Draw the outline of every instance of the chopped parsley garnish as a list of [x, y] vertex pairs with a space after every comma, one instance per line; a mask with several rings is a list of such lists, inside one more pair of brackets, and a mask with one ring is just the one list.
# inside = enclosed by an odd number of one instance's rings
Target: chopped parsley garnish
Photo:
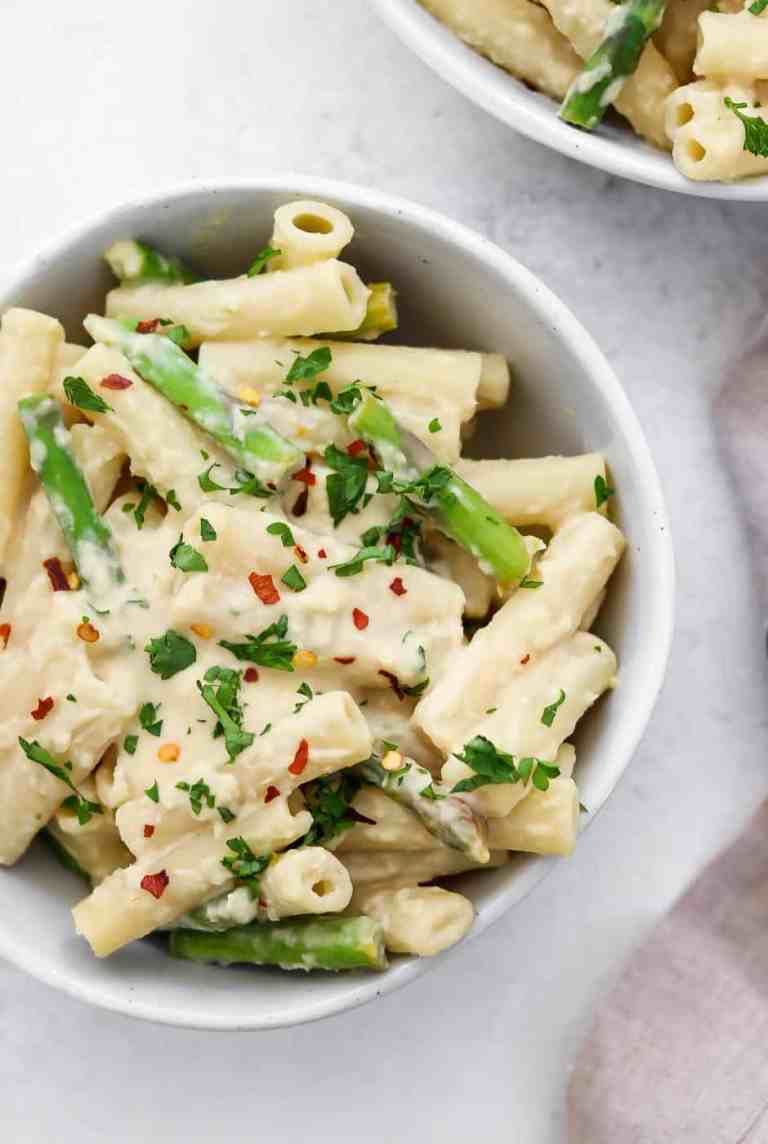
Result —
[[298, 649], [296, 645], [286, 638], [288, 627], [288, 616], [281, 616], [278, 620], [267, 628], [258, 636], [250, 634], [246, 636], [247, 643], [236, 643], [229, 641], [219, 641], [219, 645], [230, 651], [238, 660], [250, 662], [261, 666], [286, 671], [293, 671], [293, 657]]
[[282, 254], [282, 250], [267, 245], [258, 252], [247, 272], [247, 277], [253, 277], [258, 276], [267, 271], [269, 261], [274, 258]]
[[178, 782], [175, 788], [188, 793], [192, 811], [196, 817], [200, 815], [204, 803], [209, 809], [215, 807], [216, 801], [215, 796], [211, 791], [207, 783], [203, 779], [199, 779], [191, 785], [185, 781]]
[[243, 712], [239, 700], [239, 694], [242, 678], [241, 672], [215, 665], [206, 672], [203, 683], [198, 682], [197, 686], [204, 700], [219, 719], [213, 731], [214, 738], [224, 736], [226, 750], [231, 761], [254, 742], [255, 734], [243, 730], [242, 725]]
[[768, 6], [768, 0], [755, 0], [755, 2], [751, 4], [748, 10], [752, 15], [760, 15]]
[[304, 380], [313, 380], [321, 373], [327, 370], [331, 364], [332, 358], [331, 350], [327, 347], [318, 347], [305, 357], [297, 356], [290, 368], [285, 379], [288, 384]]
[[428, 427], [428, 431], [432, 434], [439, 433], [442, 429], [441, 423], [437, 417], [435, 417], [429, 422]]
[[177, 497], [174, 489], [169, 489], [165, 496], [166, 503], [170, 505], [175, 511], [181, 511], [182, 507]]
[[220, 467], [218, 463], [213, 463], [202, 473], [198, 475], [198, 484], [203, 492], [226, 491], [225, 486], [221, 485], [214, 481], [210, 474], [215, 468]]
[[[596, 505], [598, 509], [608, 500], [610, 496], [614, 495], [615, 490], [608, 485], [605, 479], [601, 474], [595, 477], [594, 486]], [[768, 130], [768, 123], [766, 127]]]
[[354, 558], [344, 563], [328, 566], [335, 572], [338, 577], [349, 577], [361, 573], [365, 562], [370, 561], [382, 562], [391, 566], [397, 558], [397, 552], [392, 545], [388, 544], [381, 547], [377, 546], [367, 546], [360, 549]]
[[582, 813], [586, 813], [587, 814], [591, 813], [589, 810], [583, 803], [579, 802], [579, 809]]
[[550, 763], [531, 757], [526, 757], [518, 760], [514, 755], [501, 751], [489, 740], [483, 736], [476, 736], [464, 745], [464, 752], [455, 755], [475, 772], [473, 777], [462, 780], [453, 787], [451, 793], [469, 792], [487, 785], [526, 782], [530, 778], [534, 786], [541, 790], [548, 789], [550, 779], [557, 777], [560, 773], [559, 768]]
[[365, 492], [368, 478], [368, 460], [364, 457], [353, 457], [330, 444], [324, 452], [325, 463], [334, 471], [326, 477], [326, 488], [329, 510], [336, 527], [346, 516], [359, 510], [359, 506]]
[[70, 702], [75, 703], [77, 702], [77, 699], [75, 695], [69, 692], [66, 696], [66, 700]]
[[169, 553], [170, 564], [181, 572], [208, 572], [208, 565], [204, 555], [183, 540], [183, 534], [180, 534], [179, 539]]
[[313, 386], [308, 389], [301, 390], [299, 395], [302, 403], [306, 408], [311, 404], [316, 406], [320, 400], [325, 400], [330, 403], [333, 399], [333, 395], [329, 385], [326, 381], [320, 380]]
[[235, 484], [227, 490], [231, 496], [241, 494], [265, 499], [272, 495], [272, 491], [258, 479], [255, 475], [244, 469], [240, 469], [235, 472], [234, 477]]
[[552, 727], [558, 708], [566, 701], [566, 693], [561, 689], [557, 700], [545, 708], [541, 717], [541, 723], [548, 727]]
[[298, 593], [306, 589], [307, 583], [296, 565], [291, 565], [286, 571], [281, 578], [281, 582], [293, 591]]
[[221, 860], [221, 864], [237, 879], [247, 885], [251, 894], [254, 898], [258, 897], [260, 892], [260, 875], [270, 863], [271, 854], [256, 856], [242, 836], [226, 840], [226, 845], [233, 853], [234, 857], [227, 856]]
[[85, 411], [100, 413], [104, 413], [113, 409], [99, 395], [95, 393], [84, 379], [80, 377], [69, 376], [64, 379], [63, 386], [68, 401], [73, 405]]
[[233, 821], [236, 816], [227, 806], [216, 807], [222, 820], [226, 825]]
[[410, 686], [402, 684], [400, 686], [405, 695], [412, 697], [420, 697], [429, 685], [430, 681], [429, 676], [415, 685]]
[[339, 391], [337, 395], [332, 401], [330, 407], [333, 412], [339, 415], [346, 416], [352, 413], [362, 400], [362, 393], [359, 384], [352, 384]]
[[360, 778], [353, 774], [343, 773], [331, 775], [314, 780], [302, 788], [306, 803], [306, 808], [311, 813], [313, 821], [309, 831], [303, 837], [293, 844], [294, 847], [325, 845], [353, 826], [356, 821], [368, 821], [351, 809], [350, 805], [362, 785]]
[[74, 811], [81, 826], [86, 825], [91, 819], [93, 815], [104, 813], [101, 805], [85, 798], [80, 794], [72, 781], [69, 773], [72, 769], [72, 762], [66, 762], [60, 766], [55, 760], [36, 740], [31, 742], [20, 737], [18, 741], [27, 758], [41, 766], [67, 786], [74, 794], [63, 801], [62, 805]]
[[436, 465], [429, 469], [415, 480], [399, 491], [412, 495], [425, 504], [429, 503], [436, 493], [444, 489], [454, 478], [451, 470], [443, 466]]
[[266, 530], [268, 534], [279, 536], [281, 540], [283, 547], [293, 547], [295, 543], [292, 531], [288, 525], [282, 522], [276, 521], [268, 526]]
[[737, 116], [744, 126], [744, 135], [743, 150], [758, 156], [768, 158], [768, 122], [759, 116], [749, 116], [742, 113], [742, 109], [749, 107], [746, 102], [737, 103], [727, 96], [724, 100], [725, 106]]
[[259, 737], [263, 737], [265, 735], [270, 731], [272, 727], [272, 723], [268, 722], [264, 727], [260, 733]]
[[200, 529], [201, 539], [205, 542], [215, 541], [217, 538], [217, 533], [213, 525], [205, 518], [201, 518], [200, 523]]
[[437, 801], [446, 797], [446, 795], [438, 793], [435, 789], [433, 784], [431, 783], [419, 791], [420, 796], [432, 801]]
[[186, 638], [170, 628], [163, 636], [151, 639], [145, 647], [145, 651], [149, 654], [151, 670], [165, 681], [190, 666], [196, 661], [197, 655], [194, 645]]
[[125, 737], [123, 747], [127, 754], [134, 755], [137, 749], [138, 741], [138, 735], [134, 734], [130, 734]]
[[133, 509], [133, 513], [136, 525], [139, 530], [143, 528], [145, 521], [145, 515], [154, 497], [158, 495], [157, 490], [154, 486], [143, 480], [139, 485], [141, 496], [139, 503]]
[[142, 728], [150, 734], [158, 738], [162, 732], [163, 720], [158, 718], [160, 704], [154, 704], [150, 702], [146, 702], [142, 706], [139, 713], [139, 721]]
[[155, 803], [159, 803], [159, 790], [157, 780], [150, 787], [145, 789], [144, 793]]
[[297, 694], [301, 695], [304, 698], [295, 705], [293, 713], [295, 714], [299, 712], [310, 700], [314, 698], [314, 693], [311, 685], [304, 680], [297, 690]]
[[537, 589], [543, 586], [543, 581], [526, 578], [519, 583], [519, 588], [528, 589]]

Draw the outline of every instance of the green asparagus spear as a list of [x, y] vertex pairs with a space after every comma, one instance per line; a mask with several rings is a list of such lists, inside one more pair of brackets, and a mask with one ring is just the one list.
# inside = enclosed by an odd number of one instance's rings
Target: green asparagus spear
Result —
[[217, 441], [237, 462], [261, 481], [275, 483], [303, 462], [302, 451], [270, 427], [255, 410], [244, 410], [171, 339], [153, 333], [141, 334], [128, 329], [122, 322], [92, 315], [84, 323], [89, 334], [96, 340], [119, 349], [142, 378], [188, 415], [197, 425]]
[[615, 102], [627, 78], [635, 72], [646, 43], [660, 25], [667, 0], [626, 0], [611, 12], [606, 22], [603, 40], [587, 60], [582, 71], [571, 84], [559, 112], [560, 117], [568, 123], [590, 130], [599, 123], [609, 106]]
[[[448, 467], [432, 464], [420, 474], [411, 460], [397, 422], [384, 402], [367, 391], [348, 419], [353, 431], [373, 447], [385, 468], [393, 472], [398, 481], [409, 483], [406, 493], [429, 512], [438, 528], [475, 556], [482, 567], [504, 585], [516, 583], [524, 578], [529, 568], [530, 559], [523, 537], [495, 511], [475, 489]], [[429, 457], [428, 451], [418, 443], [414, 443], [414, 451]]]
[[153, 282], [168, 285], [193, 283], [200, 280], [178, 257], [164, 255], [146, 244], [133, 240], [122, 240], [115, 243], [105, 252], [104, 257], [114, 275], [122, 284], [130, 286]]
[[427, 829], [443, 843], [464, 853], [478, 863], [486, 863], [490, 859], [482, 822], [466, 801], [436, 788], [431, 773], [414, 762], [405, 762], [395, 770], [387, 770], [375, 755], [354, 769], [365, 781], [377, 787], [414, 812]]
[[397, 292], [390, 282], [368, 284], [370, 292], [366, 314], [361, 324], [356, 330], [349, 332], [336, 332], [326, 336], [335, 340], [374, 341], [384, 334], [392, 331], [398, 328]]
[[234, 964], [277, 965], [284, 969], [325, 970], [366, 969], [382, 970], [387, 967], [382, 928], [378, 922], [366, 917], [326, 917], [242, 926], [220, 933], [179, 930], [172, 932], [169, 939], [169, 952], [176, 957], [205, 963]]
[[82, 582], [97, 603], [106, 602], [117, 589], [125, 589], [125, 578], [109, 527], [97, 512], [86, 480], [72, 451], [70, 434], [65, 426], [60, 405], [47, 395], [25, 397], [18, 404], [19, 414], [29, 442], [31, 466], [40, 478], [55, 517], [62, 531]]

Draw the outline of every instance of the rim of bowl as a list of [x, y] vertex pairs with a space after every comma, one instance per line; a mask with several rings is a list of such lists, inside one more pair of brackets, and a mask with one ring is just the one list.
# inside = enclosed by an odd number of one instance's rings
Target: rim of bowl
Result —
[[[582, 364], [606, 403], [612, 407], [625, 432], [629, 457], [644, 490], [648, 515], [656, 521], [650, 558], [669, 590], [659, 594], [656, 603], [655, 633], [648, 639], [642, 698], [623, 714], [623, 766], [604, 782], [584, 830], [592, 824], [625, 771], [645, 731], [664, 682], [674, 629], [675, 567], [669, 521], [660, 481], [641, 425], [617, 377], [592, 336], [558, 297], [521, 263], [486, 237], [438, 212], [414, 202], [375, 189], [316, 176], [304, 176], [289, 172], [254, 177], [236, 176], [179, 183], [146, 195], [140, 194], [76, 223], [13, 267], [0, 284], [0, 311], [12, 302], [13, 295], [45, 265], [55, 261], [96, 227], [119, 227], [123, 215], [175, 201], [239, 189], [338, 200], [350, 206], [372, 210], [428, 228], [459, 250], [463, 249], [488, 262], [524, 295], [528, 303]], [[470, 933], [456, 946], [433, 958], [409, 958], [351, 988], [343, 999], [318, 997], [289, 1012], [268, 1012], [235, 1019], [185, 1012], [177, 1006], [137, 1000], [108, 983], [93, 983], [59, 969], [43, 951], [16, 947], [10, 931], [0, 927], [0, 955], [41, 981], [81, 1001], [128, 1016], [174, 1026], [225, 1031], [248, 1031], [309, 1023], [357, 1007], [404, 987], [488, 928], [534, 889], [556, 865], [550, 858], [528, 856], [508, 887], [502, 888], [480, 912]]]
[[529, 91], [522, 83], [463, 42], [460, 37], [414, 0], [371, 0], [381, 18], [416, 55], [452, 86], [495, 117], [534, 141], [580, 162], [611, 174], [657, 188], [692, 196], [730, 201], [761, 202], [768, 200], [768, 174], [731, 183], [699, 182], [688, 179], [675, 168], [670, 155], [656, 150], [638, 138], [636, 147], [626, 147], [616, 139], [572, 128], [557, 118], [554, 103]]

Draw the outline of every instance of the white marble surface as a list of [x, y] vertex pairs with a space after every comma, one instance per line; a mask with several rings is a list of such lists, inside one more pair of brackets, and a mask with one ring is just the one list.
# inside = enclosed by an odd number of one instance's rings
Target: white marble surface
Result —
[[379, 185], [439, 208], [489, 235], [520, 258], [566, 301], [598, 339], [624, 382], [649, 436], [666, 486], [679, 563], [678, 627], [668, 686], [630, 772], [574, 857], [512, 915], [411, 988], [367, 1008], [306, 1028], [259, 1034], [223, 1035], [161, 1029], [85, 1008], [0, 965], [0, 1136], [13, 1144], [220, 1140], [279, 1133], [285, 1143], [438, 1139], [455, 1144], [474, 1136], [499, 1144], [561, 1144], [565, 1138], [562, 1101], [568, 1066], [597, 996], [630, 950], [701, 866], [737, 829], [768, 789], [761, 616], [753, 598], [745, 542], [713, 441], [709, 402], [724, 361], [736, 352], [766, 306], [768, 247], [765, 207], [688, 200], [608, 178], [517, 137], [456, 95], [391, 38], [362, 0], [254, 0], [249, 4], [134, 0], [128, 8], [102, 3], [5, 0], [0, 88], [5, 154], [0, 242], [8, 263], [32, 253], [39, 240], [132, 193], [188, 178], [291, 168]]

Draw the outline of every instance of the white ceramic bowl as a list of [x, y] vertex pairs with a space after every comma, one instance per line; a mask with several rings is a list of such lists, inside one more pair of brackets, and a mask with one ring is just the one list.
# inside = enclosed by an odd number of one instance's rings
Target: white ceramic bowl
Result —
[[425, 10], [417, 0], [372, 0], [381, 16], [407, 45], [444, 79], [474, 102], [513, 128], [537, 142], [604, 171], [656, 187], [696, 196], [737, 201], [768, 201], [768, 176], [728, 184], [691, 181], [678, 172], [669, 156], [646, 143], [620, 123], [605, 123], [596, 131], [591, 133], [572, 128], [558, 118], [556, 102], [531, 89], [463, 43], [453, 32]]
[[[617, 511], [630, 543], [598, 627], [619, 653], [622, 686], [599, 704], [579, 729], [579, 780], [591, 823], [627, 765], [651, 714], [664, 675], [673, 624], [673, 557], [662, 494], [643, 433], [616, 378], [588, 334], [546, 287], [498, 247], [450, 220], [421, 207], [374, 191], [312, 178], [281, 176], [194, 185], [117, 208], [48, 246], [12, 277], [0, 293], [0, 309], [14, 303], [50, 312], [63, 320], [72, 339], [82, 340], [82, 315], [100, 305], [111, 280], [100, 255], [118, 237], [137, 236], [190, 258], [214, 275], [239, 272], [269, 235], [274, 207], [294, 197], [327, 199], [350, 213], [356, 226], [353, 259], [369, 280], [392, 280], [400, 289], [406, 341], [502, 351], [514, 365], [516, 379], [508, 409], [483, 420], [473, 443], [475, 451], [514, 456], [599, 450], [607, 455], [618, 492]], [[83, 894], [77, 880], [62, 870], [39, 841], [16, 868], [0, 871], [0, 953], [49, 984], [102, 1007], [159, 1022], [216, 1029], [266, 1028], [312, 1020], [362, 1003], [411, 981], [430, 968], [431, 960], [396, 959], [385, 975], [308, 975], [201, 967], [173, 960], [150, 941], [136, 943], [103, 962], [95, 959], [74, 932], [68, 908]], [[477, 909], [476, 935], [522, 898], [554, 865], [547, 860], [520, 856], [508, 868], [464, 878]]]

